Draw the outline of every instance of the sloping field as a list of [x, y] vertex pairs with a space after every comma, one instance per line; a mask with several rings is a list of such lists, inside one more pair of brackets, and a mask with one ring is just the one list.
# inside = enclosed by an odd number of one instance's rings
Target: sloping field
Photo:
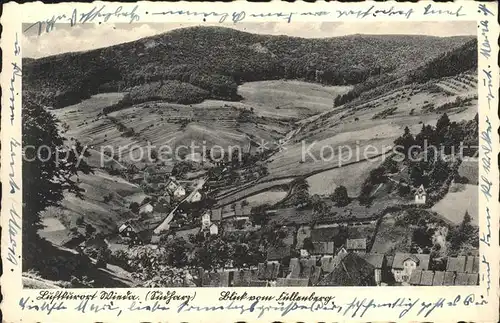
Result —
[[[478, 214], [479, 210], [478, 199], [478, 186], [474, 185], [453, 184], [450, 188], [450, 192], [441, 200], [433, 206], [432, 211], [435, 211], [454, 223], [460, 224], [466, 211], [468, 211], [472, 219], [472, 224], [478, 225]], [[459, 187], [454, 188], [455, 185]]]
[[287, 192], [283, 191], [270, 190], [259, 194], [248, 197], [246, 200], [249, 204], [249, 206], [253, 207], [265, 204], [273, 205], [273, 204], [277, 203], [287, 196]]
[[[85, 223], [90, 223], [100, 231], [107, 233], [114, 232], [119, 224], [131, 216], [128, 212], [130, 202], [129, 198], [133, 200], [136, 195], [143, 193], [140, 188], [116, 176], [112, 176], [100, 171], [96, 171], [95, 174], [80, 175], [80, 180], [79, 187], [83, 189], [82, 198], [76, 196], [72, 193], [66, 193], [60, 207], [55, 208], [51, 208], [42, 214], [42, 218], [47, 218], [43, 223], [48, 225], [45, 231], [48, 239], [51, 233], [62, 232], [61, 223], [68, 228], [75, 226], [76, 219], [81, 216], [84, 218]], [[104, 201], [104, 197], [112, 193], [112, 198], [108, 202]], [[59, 239], [56, 234], [55, 239]]]
[[359, 195], [363, 183], [369, 174], [369, 172], [379, 166], [382, 160], [372, 160], [345, 166], [327, 171], [308, 177], [307, 181], [309, 184], [309, 194], [329, 195], [332, 194], [337, 186], [341, 185], [346, 187], [349, 196], [355, 197]]
[[[140, 150], [133, 146], [146, 147], [149, 142], [158, 148], [165, 145], [169, 148], [163, 152], [174, 151], [177, 147], [184, 146], [190, 147], [193, 143], [195, 152], [201, 152], [204, 146], [210, 148], [217, 145], [228, 151], [230, 146], [244, 147], [252, 140], [258, 142], [262, 140], [274, 144], [291, 129], [290, 124], [279, 121], [284, 116], [274, 115], [275, 119], [259, 117], [257, 113], [251, 114], [250, 119], [240, 119], [243, 109], [249, 111], [253, 106], [249, 99], [245, 103], [211, 100], [193, 105], [172, 104], [161, 102], [149, 102], [137, 105], [105, 115], [101, 113], [103, 108], [117, 102], [123, 97], [123, 93], [108, 93], [96, 95], [78, 104], [53, 111], [57, 118], [62, 121], [66, 137], [79, 139], [83, 144], [90, 144], [98, 151], [112, 153], [115, 158], [125, 162], [140, 159]], [[189, 153], [179, 150], [180, 154]], [[188, 149], [183, 147], [179, 149]]]
[[336, 164], [346, 165], [350, 162], [359, 161], [365, 157], [380, 154], [391, 148], [395, 139], [404, 133], [404, 129], [407, 125], [413, 134], [420, 132], [423, 123], [434, 125], [443, 111], [431, 110], [424, 108], [432, 104], [437, 108], [444, 104], [456, 101], [458, 97], [462, 99], [471, 98], [469, 102], [459, 103], [446, 110], [451, 121], [472, 120], [477, 112], [477, 98], [475, 94], [477, 86], [473, 72], [457, 76], [441, 79], [438, 83], [454, 82], [462, 85], [452, 94], [436, 88], [436, 81], [431, 81], [425, 84], [415, 85], [407, 85], [393, 89], [389, 88], [381, 94], [358, 102], [354, 101], [350, 104], [334, 108], [300, 122], [300, 128], [287, 137], [289, 140], [282, 151], [272, 156], [268, 167], [271, 178], [287, 175], [303, 175], [309, 172], [332, 168]]
[[333, 99], [337, 96], [347, 92], [353, 87], [349, 86], [324, 86], [319, 84], [290, 80], [276, 80], [274, 81], [268, 81], [250, 82], [242, 84], [238, 89], [238, 93], [244, 97], [243, 103], [254, 107], [257, 114], [272, 117], [289, 117], [300, 118], [308, 116], [333, 108]]

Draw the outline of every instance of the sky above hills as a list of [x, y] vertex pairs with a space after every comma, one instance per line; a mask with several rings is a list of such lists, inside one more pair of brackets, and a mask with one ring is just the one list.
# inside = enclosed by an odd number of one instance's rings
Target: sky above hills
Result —
[[[82, 51], [105, 47], [136, 40], [141, 38], [160, 34], [175, 29], [196, 26], [201, 24], [151, 23], [149, 24], [87, 24], [71, 27], [67, 24], [57, 24], [55, 29], [51, 32], [38, 35], [38, 27], [34, 27], [24, 32], [22, 42], [22, 51], [24, 57], [38, 58], [68, 52]], [[313, 23], [277, 23], [273, 22], [265, 23], [212, 24], [202, 24], [215, 26], [228, 27], [253, 33], [277, 35], [285, 35], [310, 38], [318, 38], [342, 36], [353, 34], [395, 34], [424, 35], [444, 37], [452, 36], [473, 35], [477, 33], [475, 21], [466, 22], [376, 22], [354, 23], [335, 22]], [[29, 24], [23, 24], [23, 30], [29, 27]]]

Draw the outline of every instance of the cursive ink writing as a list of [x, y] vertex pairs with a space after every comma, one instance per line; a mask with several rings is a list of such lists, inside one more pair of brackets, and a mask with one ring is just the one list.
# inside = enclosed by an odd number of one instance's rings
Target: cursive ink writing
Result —
[[274, 17], [281, 18], [285, 19], [288, 23], [290, 23], [292, 19], [292, 16], [297, 13], [295, 12], [286, 13], [280, 12], [276, 12], [278, 13], [264, 13], [250, 14], [251, 17], [259, 18], [263, 18]]
[[35, 27], [38, 27], [38, 35], [40, 35], [44, 32], [49, 33], [54, 29], [56, 23], [69, 23], [71, 27], [72, 27], [79, 23], [81, 24], [94, 22], [95, 18], [101, 18], [103, 22], [107, 22], [112, 17], [120, 18], [123, 17], [129, 18], [129, 23], [137, 22], [141, 19], [137, 11], [139, 7], [138, 5], [134, 6], [130, 11], [126, 11], [122, 5], [108, 11], [106, 5], [102, 5], [98, 10], [97, 6], [93, 7], [89, 12], [84, 12], [79, 14], [76, 8], [72, 11], [71, 15], [61, 14], [63, 15], [54, 15], [50, 18], [42, 21], [38, 21], [30, 25], [24, 30], [25, 32]]
[[[118, 17], [116, 18], [125, 17], [129, 17], [129, 24], [134, 22], [139, 21], [140, 17], [136, 12], [138, 8], [138, 5], [134, 6], [132, 10], [129, 12], [123, 10], [123, 6], [120, 6], [115, 9], [115, 11], [109, 12], [105, 12], [106, 5], [102, 5], [98, 10], [96, 6], [89, 12], [81, 14], [78, 22], [81, 23], [92, 22], [96, 18], [103, 18], [103, 22], [107, 22], [111, 17]], [[76, 8], [74, 11], [74, 15], [76, 15]]]
[[349, 16], [355, 16], [362, 19], [366, 17], [372, 15], [370, 16], [376, 17], [380, 15], [391, 16], [397, 15], [400, 16], [405, 16], [408, 20], [414, 11], [411, 8], [407, 10], [399, 10], [394, 8], [394, 6], [388, 9], [375, 9], [375, 6], [372, 6], [366, 10], [359, 10], [355, 11], [351, 10], [337, 10], [337, 18], [340, 18], [344, 16], [348, 17]]
[[18, 190], [19, 190], [19, 187], [15, 180], [16, 172], [15, 174], [16, 164], [15, 158], [16, 156], [16, 150], [20, 145], [20, 144], [15, 138], [11, 138], [10, 143], [10, 160], [9, 164], [10, 168], [9, 177], [10, 193], [13, 194]]
[[82, 300], [75, 308], [75, 310], [80, 312], [83, 313], [92, 312], [96, 313], [104, 311], [115, 311], [117, 312], [117, 316], [121, 316], [122, 310], [118, 307], [114, 305], [113, 301], [109, 301], [111, 302], [104, 304], [101, 303], [97, 304], [91, 303], [89, 305], [89, 300]]
[[435, 10], [432, 5], [431, 3], [424, 8], [424, 15], [449, 15], [459, 17], [464, 16], [466, 15], [462, 13], [463, 6], [461, 6], [456, 10], [439, 10], [441, 9]]
[[483, 175], [481, 177], [481, 183], [480, 188], [481, 186], [481, 191], [483, 194], [487, 199], [488, 202], [491, 196], [491, 188], [493, 184], [490, 180]]
[[136, 303], [134, 300], [128, 309], [131, 311], [148, 311], [152, 312], [159, 311], [168, 311], [170, 308], [159, 304], [157, 300], [153, 305], [141, 305], [140, 306], [141, 302]]
[[479, 240], [488, 246], [490, 246], [491, 230], [491, 218], [489, 209], [487, 206], [486, 211], [486, 218], [487, 224], [486, 226], [487, 232], [486, 236], [484, 232], [482, 234], [482, 238]]
[[478, 9], [479, 7], [479, 12], [482, 12], [485, 16], [492, 15], [494, 14], [487, 8], [485, 4], [479, 4]]
[[484, 151], [484, 155], [482, 158], [482, 164], [483, 168], [487, 174], [489, 174], [491, 165], [491, 159], [490, 154], [492, 151], [492, 142], [491, 135], [492, 127], [490, 121], [488, 117], [486, 117], [486, 122], [488, 126], [487, 126], [486, 130], [481, 132], [481, 134], [480, 139], [485, 143], [481, 145], [481, 147]]
[[494, 96], [492, 91], [493, 87], [492, 74], [491, 70], [488, 71], [483, 69], [484, 76], [483, 80], [483, 84], [488, 90], [487, 98], [488, 102], [488, 108], [491, 109], [491, 100], [494, 99]]
[[180, 10], [174, 11], [176, 10], [172, 10], [168, 11], [158, 12], [153, 12], [152, 15], [176, 15], [197, 16], [202, 16], [203, 18], [207, 18], [212, 16], [214, 17], [218, 17], [220, 23], [224, 22], [229, 16], [229, 13], [223, 12], [225, 13], [213, 12], [206, 12], [188, 11]]
[[19, 306], [20, 306], [22, 310], [30, 310], [41, 311], [46, 312], [47, 315], [49, 315], [54, 311], [59, 311], [67, 309], [67, 308], [62, 301], [60, 302], [48, 302], [44, 301], [41, 305], [35, 304], [33, 304], [33, 300], [31, 300], [31, 304], [27, 304], [30, 299], [30, 297], [25, 298], [21, 298], [19, 302]]
[[15, 117], [14, 110], [15, 112], [15, 95], [19, 95], [16, 91], [15, 86], [16, 78], [18, 77], [22, 77], [22, 70], [20, 66], [15, 62], [13, 62], [12, 64], [13, 72], [12, 70], [12, 75], [10, 79], [10, 85], [9, 89], [10, 93], [10, 99], [9, 97], [10, 105], [9, 104], [10, 112], [10, 117], [11, 125], [13, 125]]
[[488, 58], [490, 58], [491, 52], [491, 45], [488, 37], [489, 29], [489, 22], [486, 20], [484, 20], [480, 22], [481, 28], [481, 35], [483, 36], [483, 40], [481, 42], [480, 52], [483, 57]]
[[17, 258], [17, 244], [16, 239], [18, 234], [21, 230], [20, 222], [21, 218], [17, 212], [13, 203], [9, 211], [9, 223], [8, 227], [9, 237], [9, 243], [8, 247], [7, 260], [13, 264], [17, 266], [18, 263]]
[[[485, 264], [486, 266], [486, 280], [487, 286], [486, 291], [487, 289], [487, 295], [489, 295], [489, 292], [491, 288], [491, 271], [490, 264], [487, 260], [485, 256], [483, 254], [481, 263]], [[485, 280], [484, 273], [482, 276], [483, 281]]]

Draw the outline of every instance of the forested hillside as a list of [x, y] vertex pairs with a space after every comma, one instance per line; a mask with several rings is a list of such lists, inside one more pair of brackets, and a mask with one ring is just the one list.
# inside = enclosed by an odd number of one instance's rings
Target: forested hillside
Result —
[[23, 68], [24, 87], [30, 90], [43, 91], [45, 104], [59, 108], [76, 102], [98, 92], [122, 91], [138, 85], [163, 80], [175, 80], [190, 84], [209, 92], [209, 97], [237, 100], [237, 85], [247, 81], [282, 79], [299, 79], [333, 85], [358, 84], [374, 76], [404, 70], [410, 70], [462, 45], [472, 37], [452, 37], [444, 38], [420, 36], [379, 36], [359, 35], [322, 39], [311, 39], [283, 36], [258, 35], [220, 27], [194, 27], [175, 30], [164, 34], [106, 48], [84, 52], [63, 54], [34, 60], [25, 60]]
[[349, 92], [335, 98], [334, 106], [338, 106], [347, 103], [363, 95], [369, 97], [373, 96], [374, 92], [368, 92], [379, 87], [377, 94], [381, 93], [390, 88], [412, 83], [424, 83], [432, 79], [437, 79], [443, 77], [458, 75], [472, 69], [477, 69], [477, 40], [473, 39], [460, 46], [451, 50], [444, 52], [435, 59], [422, 61], [408, 73], [403, 73], [404, 71], [400, 70], [396, 70], [392, 73], [374, 76], [364, 82], [357, 85]]

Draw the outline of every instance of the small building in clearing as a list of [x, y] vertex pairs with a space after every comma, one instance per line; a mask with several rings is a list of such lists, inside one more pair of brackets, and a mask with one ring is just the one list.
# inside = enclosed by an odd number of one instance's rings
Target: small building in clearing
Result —
[[415, 204], [425, 204], [427, 195], [426, 191], [423, 185], [421, 185], [417, 190], [415, 194]]

